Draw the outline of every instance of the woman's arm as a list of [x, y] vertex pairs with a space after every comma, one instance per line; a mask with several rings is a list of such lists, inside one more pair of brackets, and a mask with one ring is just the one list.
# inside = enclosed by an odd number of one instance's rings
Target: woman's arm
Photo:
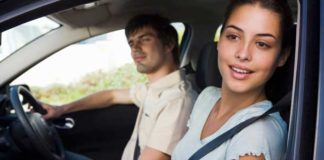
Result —
[[265, 160], [265, 158], [263, 154], [259, 155], [261, 156], [240, 156], [240, 158], [238, 159], [243, 160]]

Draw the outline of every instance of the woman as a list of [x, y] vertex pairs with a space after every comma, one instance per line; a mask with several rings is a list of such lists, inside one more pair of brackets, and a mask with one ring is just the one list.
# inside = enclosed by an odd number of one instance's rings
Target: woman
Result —
[[[289, 31], [292, 25], [292, 18], [288, 4], [285, 0], [232, 0], [227, 10], [220, 39], [217, 46], [218, 54], [218, 66], [223, 79], [222, 84], [222, 88], [210, 87], [206, 88], [200, 95], [197, 100], [188, 123], [189, 129], [185, 136], [178, 144], [172, 156], [173, 160], [186, 160], [200, 148], [226, 131], [232, 128], [244, 120], [260, 115], [272, 107], [272, 103], [268, 101], [265, 92], [265, 87], [266, 83], [271, 77], [276, 68], [284, 65], [289, 55]], [[254, 123], [244, 129], [202, 158], [204, 160], [271, 160], [277, 160], [282, 159], [285, 149], [287, 127], [285, 123], [278, 113], [274, 113], [261, 120]]]

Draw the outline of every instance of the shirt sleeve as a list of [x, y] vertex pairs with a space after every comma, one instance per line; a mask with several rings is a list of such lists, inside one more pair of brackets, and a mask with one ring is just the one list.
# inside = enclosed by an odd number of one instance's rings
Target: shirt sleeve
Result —
[[266, 160], [281, 160], [285, 150], [286, 140], [286, 132], [278, 123], [274, 118], [268, 117], [258, 121], [252, 124], [244, 129], [232, 138], [226, 153], [226, 160], [239, 160], [239, 157], [247, 155], [252, 156], [259, 156], [263, 154]]
[[192, 110], [193, 102], [187, 95], [183, 98], [178, 98], [168, 103], [166, 107], [161, 111], [158, 117], [147, 143], [146, 146], [150, 147], [170, 155], [178, 142], [184, 135], [187, 130], [186, 124], [191, 111]]
[[143, 102], [143, 94], [146, 94], [142, 92], [144, 92], [143, 86], [144, 87], [143, 85], [134, 85], [136, 86], [132, 86], [129, 90], [130, 97], [132, 101], [137, 107], [141, 107], [142, 106], [141, 102]]

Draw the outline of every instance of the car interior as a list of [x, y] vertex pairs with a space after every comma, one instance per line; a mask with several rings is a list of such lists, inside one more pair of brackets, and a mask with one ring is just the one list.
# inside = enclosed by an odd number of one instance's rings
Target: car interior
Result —
[[[44, 120], [36, 115], [31, 118], [20, 108], [14, 108], [15, 112], [22, 117], [17, 121], [13, 115], [9, 113], [13, 102], [20, 106], [27, 102], [19, 100], [20, 93], [26, 101], [34, 106], [38, 112], [42, 112], [29, 89], [28, 84], [20, 85], [11, 85], [12, 81], [20, 75], [58, 51], [71, 44], [112, 31], [123, 29], [126, 23], [132, 16], [143, 13], [156, 13], [168, 18], [173, 22], [180, 22], [184, 24], [185, 28], [180, 46], [180, 52], [181, 68], [185, 70], [195, 89], [199, 92], [209, 85], [221, 87], [221, 77], [217, 65], [217, 41], [215, 37], [217, 29], [221, 25], [224, 11], [227, 4], [227, 0], [205, 0], [201, 1], [195, 0], [184, 1], [178, 0], [169, 1], [161, 0], [113, 0], [81, 1], [65, 2], [45, 6], [41, 9], [26, 12], [19, 17], [0, 21], [0, 33], [19, 24], [45, 16], [59, 24], [58, 27], [37, 38], [20, 48], [0, 62], [0, 73], [5, 78], [0, 78], [0, 157], [11, 159], [26, 159], [26, 155], [32, 159], [61, 159], [62, 149], [82, 154], [97, 160], [106, 159], [120, 159], [124, 148], [132, 133], [138, 110], [134, 105], [118, 105], [108, 108], [70, 113], [59, 119], [51, 121], [51, 123], [65, 125], [72, 119], [74, 127], [66, 128], [59, 128], [42, 124]], [[293, 88], [293, 78], [295, 70], [295, 61], [296, 25], [291, 35], [293, 46], [290, 51], [290, 55], [285, 65], [277, 70], [267, 85], [267, 97], [275, 104], [283, 97], [291, 92]], [[55, 136], [45, 137], [41, 144], [32, 141], [38, 141], [33, 131], [24, 131], [28, 126], [42, 132], [36, 134], [41, 136], [51, 133]], [[290, 96], [288, 102], [280, 113], [289, 126], [290, 120]], [[293, 0], [289, 0], [296, 21], [298, 7], [297, 2]], [[22, 7], [16, 4], [16, 8]], [[49, 146], [49, 149], [41, 146]], [[31, 123], [22, 124], [27, 121]], [[36, 8], [36, 5], [29, 5]]]

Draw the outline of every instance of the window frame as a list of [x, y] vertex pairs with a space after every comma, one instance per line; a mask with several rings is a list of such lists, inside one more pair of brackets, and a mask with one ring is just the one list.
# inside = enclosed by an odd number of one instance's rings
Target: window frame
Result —
[[317, 31], [319, 31], [319, 5], [319, 1], [307, 0], [299, 0], [297, 32], [296, 54], [295, 63], [294, 78], [292, 102], [288, 138], [287, 142], [288, 147], [286, 152], [286, 159], [302, 160], [305, 159], [313, 159], [316, 124], [316, 118], [318, 95], [319, 55], [319, 36]]

